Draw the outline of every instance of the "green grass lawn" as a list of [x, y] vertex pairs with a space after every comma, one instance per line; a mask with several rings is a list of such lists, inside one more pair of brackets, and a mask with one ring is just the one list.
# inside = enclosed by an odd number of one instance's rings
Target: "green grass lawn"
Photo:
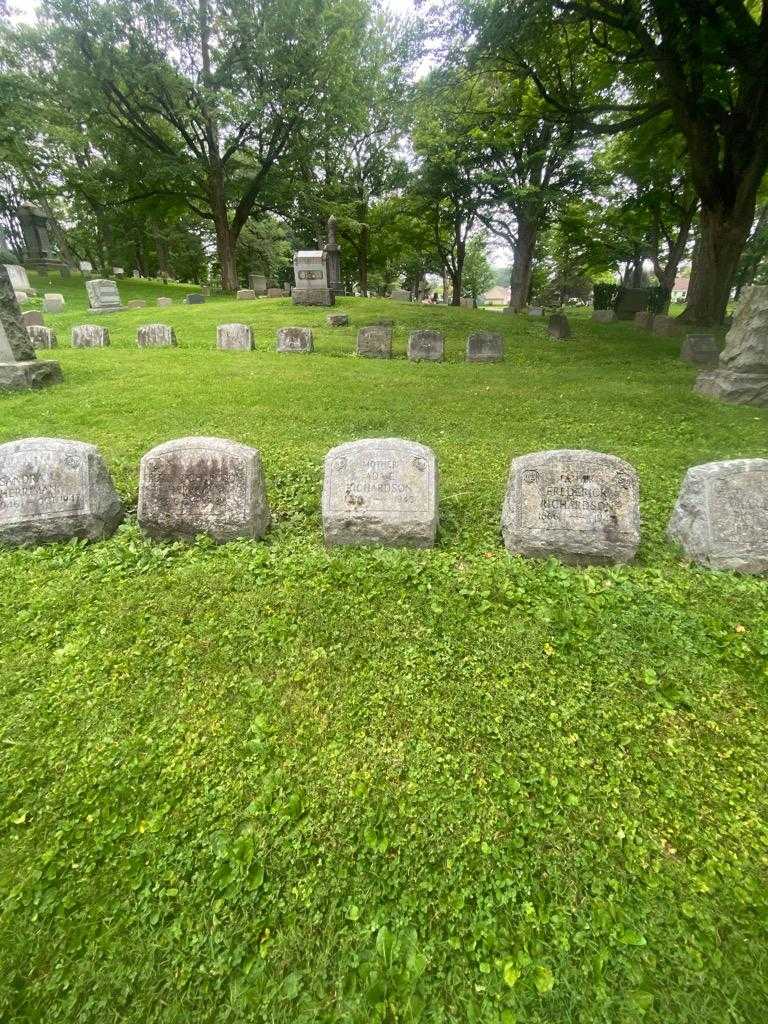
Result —
[[[100, 446], [129, 512], [110, 541], [0, 552], [0, 1019], [6, 1024], [132, 1022], [479, 1022], [516, 1024], [761, 1024], [768, 1014], [768, 583], [684, 565], [663, 535], [685, 468], [712, 459], [768, 455], [768, 411], [715, 404], [691, 393], [695, 371], [677, 360], [678, 342], [574, 315], [574, 341], [553, 343], [540, 321], [489, 312], [343, 298], [351, 328], [326, 329], [326, 311], [278, 300], [141, 310], [102, 318], [113, 336], [109, 350], [72, 350], [68, 330], [88, 321], [81, 278], [46, 287], [67, 294], [67, 312], [45, 318], [58, 331], [63, 386], [0, 398], [0, 441], [33, 435], [72, 437]], [[499, 537], [499, 513], [510, 458], [556, 446], [592, 448], [627, 458], [640, 474], [643, 533], [637, 561], [629, 567], [579, 569], [507, 557]], [[161, 441], [192, 434], [220, 435], [262, 451], [275, 523], [265, 542], [161, 544], [144, 541], [135, 524], [139, 458]], [[323, 548], [319, 513], [323, 455], [339, 442], [375, 435], [411, 438], [434, 448], [441, 471], [441, 532], [432, 551]], [[394, 361], [361, 360], [353, 355], [356, 329], [383, 314], [396, 318]], [[404, 357], [408, 328], [434, 325], [447, 335], [445, 364], [410, 364]], [[501, 366], [464, 363], [466, 334], [489, 325], [505, 333], [508, 357]], [[257, 352], [216, 352], [216, 323], [251, 323]], [[315, 355], [274, 353], [278, 326], [315, 327]], [[153, 320], [175, 325], [178, 349], [138, 350], [135, 328]], [[121, 285], [124, 299], [193, 290], [131, 281]]]

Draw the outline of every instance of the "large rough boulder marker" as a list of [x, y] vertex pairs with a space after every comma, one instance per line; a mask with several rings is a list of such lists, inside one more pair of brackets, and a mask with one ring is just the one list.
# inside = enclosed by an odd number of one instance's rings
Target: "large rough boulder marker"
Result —
[[173, 328], [164, 324], [152, 324], [140, 327], [137, 332], [137, 342], [138, 346], [143, 348], [150, 347], [173, 347], [177, 345], [176, 335]]
[[357, 354], [362, 357], [391, 359], [392, 349], [392, 340], [393, 332], [391, 327], [375, 325], [361, 328], [358, 332], [356, 344]]
[[473, 334], [468, 337], [466, 348], [466, 362], [493, 362], [502, 361], [504, 356], [504, 345], [502, 335], [493, 332], [481, 331]]
[[217, 347], [222, 350], [239, 350], [250, 351], [254, 349], [254, 342], [252, 330], [248, 325], [236, 323], [218, 325], [217, 330]]
[[712, 366], [717, 364], [719, 355], [719, 348], [715, 336], [711, 334], [691, 334], [686, 336], [681, 346], [680, 359], [693, 365], [704, 366]]
[[572, 334], [569, 322], [567, 318], [564, 314], [554, 314], [550, 316], [547, 327], [548, 333], [551, 337], [560, 340], [564, 340], [570, 338]]
[[33, 345], [36, 350], [45, 349], [51, 349], [57, 346], [57, 336], [53, 330], [44, 326], [32, 325], [34, 326], [26, 327]]
[[40, 387], [59, 382], [63, 379], [59, 363], [47, 360], [37, 360], [33, 344], [22, 318], [6, 268], [0, 264], [0, 392]]
[[71, 341], [72, 347], [106, 347], [110, 345], [110, 339], [108, 329], [99, 325], [79, 325], [72, 328]]
[[720, 355], [717, 369], [700, 373], [693, 389], [698, 393], [733, 404], [768, 406], [768, 284], [746, 289], [738, 308], [733, 323], [726, 337], [726, 344]]
[[81, 442], [52, 438], [29, 438], [0, 445], [0, 543], [17, 546], [75, 539], [99, 540], [110, 536], [123, 519], [122, 507], [103, 459], [96, 447]]
[[86, 288], [88, 296], [90, 311], [98, 313], [111, 313], [120, 311], [124, 308], [115, 282], [108, 279], [94, 279], [86, 281]]
[[263, 537], [269, 527], [270, 516], [261, 457], [258, 450], [229, 440], [212, 437], [187, 437], [165, 443], [149, 451], [140, 462], [138, 521], [143, 531], [154, 538], [192, 539], [199, 534], [206, 534], [221, 543], [239, 538], [256, 539]]
[[501, 521], [504, 542], [509, 553], [532, 557], [554, 556], [567, 563], [576, 565], [625, 563], [631, 561], [638, 545], [640, 524], [637, 474], [632, 466], [616, 456], [591, 451], [566, 449], [533, 453], [512, 459]]
[[415, 442], [394, 438], [361, 440], [340, 445], [329, 452], [325, 458], [322, 504], [324, 538], [327, 545], [374, 545], [423, 548], [434, 546], [438, 524], [438, 474], [436, 458], [432, 450]]
[[310, 353], [314, 351], [313, 338], [313, 331], [307, 327], [287, 327], [278, 330], [276, 348], [277, 352], [296, 353]]
[[442, 333], [432, 330], [418, 330], [410, 333], [408, 340], [408, 359], [412, 361], [442, 361], [444, 357], [444, 339]]
[[667, 531], [668, 537], [680, 546], [690, 560], [710, 568], [732, 570], [743, 573], [763, 574], [768, 572], [768, 459], [753, 458], [706, 463], [687, 470]]

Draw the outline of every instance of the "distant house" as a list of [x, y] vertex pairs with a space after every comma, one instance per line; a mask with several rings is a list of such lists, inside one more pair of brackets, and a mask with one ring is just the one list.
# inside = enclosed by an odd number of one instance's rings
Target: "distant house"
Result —
[[689, 277], [676, 277], [671, 293], [672, 302], [685, 302], [687, 298], [687, 294], [689, 286]]
[[507, 305], [510, 300], [510, 289], [500, 286], [496, 286], [485, 292], [482, 298], [486, 304], [492, 304]]

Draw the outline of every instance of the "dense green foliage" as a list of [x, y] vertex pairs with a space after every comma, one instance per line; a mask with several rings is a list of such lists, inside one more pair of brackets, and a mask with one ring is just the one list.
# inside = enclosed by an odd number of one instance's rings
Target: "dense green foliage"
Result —
[[[768, 1004], [768, 786], [768, 594], [764, 581], [684, 566], [663, 534], [685, 467], [708, 459], [766, 455], [767, 411], [718, 405], [692, 394], [693, 370], [677, 361], [675, 341], [577, 319], [572, 344], [549, 341], [541, 321], [480, 311], [344, 298], [353, 326], [330, 331], [325, 312], [279, 300], [142, 310], [110, 316], [111, 349], [72, 350], [67, 329], [85, 319], [81, 280], [53, 284], [69, 297], [67, 313], [46, 318], [58, 331], [66, 386], [0, 399], [0, 441], [27, 435], [73, 436], [101, 447], [130, 514], [110, 541], [0, 552], [0, 1018], [5, 1022], [395, 1022], [758, 1024]], [[644, 533], [636, 565], [579, 569], [505, 556], [497, 523], [508, 460], [523, 452], [562, 446], [593, 448], [626, 457], [639, 470]], [[256, 444], [263, 453], [275, 525], [263, 543], [157, 544], [142, 539], [134, 520], [140, 455], [161, 440], [202, 432]], [[441, 469], [441, 533], [433, 551], [324, 550], [319, 503], [323, 454], [338, 442], [370, 435], [412, 437], [435, 448]], [[396, 317], [394, 361], [354, 358], [355, 329], [382, 314]], [[416, 365], [403, 359], [408, 328], [429, 324], [446, 331], [447, 362]], [[503, 365], [463, 363], [464, 338], [479, 327], [500, 329], [508, 342]], [[256, 353], [216, 352], [215, 324], [243, 320], [255, 327]], [[314, 356], [275, 354], [276, 328], [309, 323], [317, 330]], [[180, 348], [138, 351], [134, 330], [149, 319], [174, 324]], [[169, 290], [141, 282], [124, 282], [124, 299]]]

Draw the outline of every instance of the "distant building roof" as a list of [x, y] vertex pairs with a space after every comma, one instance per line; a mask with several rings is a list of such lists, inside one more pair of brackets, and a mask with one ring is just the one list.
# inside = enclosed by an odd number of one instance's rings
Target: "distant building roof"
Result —
[[675, 279], [674, 285], [672, 290], [676, 292], [687, 292], [690, 284], [690, 279], [687, 277], [679, 277]]

